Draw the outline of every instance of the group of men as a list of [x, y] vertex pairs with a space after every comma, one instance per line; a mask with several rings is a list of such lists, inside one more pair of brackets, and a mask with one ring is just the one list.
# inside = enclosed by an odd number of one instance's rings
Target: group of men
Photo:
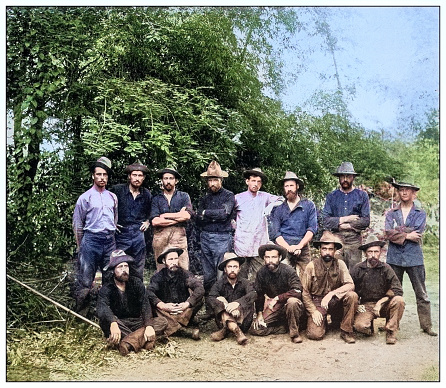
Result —
[[[372, 235], [362, 244], [362, 232], [370, 225], [370, 208], [368, 194], [354, 186], [355, 172], [351, 162], [343, 162], [333, 174], [339, 179], [340, 187], [327, 195], [322, 214], [323, 235], [318, 241], [312, 241], [319, 230], [316, 205], [303, 195], [304, 183], [294, 172], [287, 171], [283, 179], [283, 196], [276, 196], [260, 190], [267, 178], [259, 167], [244, 171], [247, 191], [236, 195], [223, 187], [223, 181], [228, 175], [215, 160], [201, 176], [206, 180], [208, 191], [199, 201], [197, 211], [193, 210], [189, 195], [177, 189], [180, 174], [173, 168], [165, 168], [156, 172], [162, 183], [162, 192], [152, 198], [150, 191], [141, 187], [149, 168], [137, 162], [127, 167], [128, 183], [114, 186], [109, 191], [105, 188], [112, 168], [109, 158], [101, 157], [92, 166], [93, 187], [78, 198], [73, 217], [73, 226], [79, 253], [79, 268], [75, 286], [76, 310], [81, 311], [87, 303], [97, 268], [102, 271], [102, 286], [98, 295], [97, 313], [105, 335], [110, 343], [118, 345], [122, 354], [143, 348], [150, 349], [156, 335], [169, 335], [182, 330], [198, 341], [200, 337], [196, 316], [204, 302], [207, 310], [200, 319], [215, 318], [218, 330], [211, 335], [211, 340], [220, 341], [232, 332], [239, 344], [244, 345], [248, 340], [245, 334], [262, 335], [288, 332], [293, 343], [302, 343], [299, 327], [305, 326], [307, 338], [321, 340], [329, 326], [341, 328], [341, 337], [348, 343], [355, 343], [355, 331], [368, 335], [373, 334], [373, 318], [386, 317], [386, 343], [394, 344], [404, 308], [401, 286], [404, 272], [408, 272], [416, 297], [420, 326], [428, 335], [437, 335], [432, 329], [430, 305], [425, 286], [424, 261], [420, 243], [426, 220], [426, 213], [413, 204], [419, 187], [406, 183], [394, 183], [401, 201], [399, 206], [387, 211], [384, 238], [389, 241], [386, 262], [381, 259], [385, 242]], [[203, 282], [190, 272], [187, 248], [186, 225], [192, 218], [200, 230], [201, 263], [203, 271]], [[158, 268], [144, 291], [143, 274], [146, 256], [144, 233], [151, 225], [153, 229], [153, 248]], [[310, 241], [319, 251], [320, 256], [311, 260]], [[362, 262], [362, 251], [367, 257]]]

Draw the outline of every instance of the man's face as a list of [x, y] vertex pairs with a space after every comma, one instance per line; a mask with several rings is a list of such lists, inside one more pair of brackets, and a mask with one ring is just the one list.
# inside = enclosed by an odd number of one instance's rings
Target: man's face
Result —
[[138, 189], [136, 188], [140, 188], [145, 178], [144, 174], [140, 171], [132, 171], [128, 176], [129, 182], [132, 187]]
[[398, 189], [398, 193], [402, 202], [406, 202], [413, 201], [416, 199], [416, 192], [414, 189], [406, 187], [402, 187]]
[[168, 192], [172, 192], [175, 188], [176, 185], [178, 181], [173, 174], [169, 173], [164, 173], [162, 177], [162, 181], [163, 189], [167, 191]]
[[266, 251], [264, 255], [264, 262], [269, 271], [273, 272], [278, 268], [280, 261], [281, 257], [278, 250], [273, 249], [273, 250]]
[[260, 177], [256, 176], [250, 176], [249, 179], [246, 179], [246, 183], [248, 187], [248, 190], [252, 193], [257, 193], [260, 189], [262, 186], [262, 180]]
[[226, 265], [224, 269], [224, 271], [228, 278], [232, 279], [236, 279], [240, 270], [240, 266], [238, 261], [236, 260], [230, 260]]
[[165, 260], [166, 267], [167, 267], [169, 271], [173, 271], [173, 272], [178, 270], [179, 257], [177, 252], [171, 252], [166, 255], [164, 260]]
[[329, 262], [333, 260], [335, 253], [335, 244], [333, 243], [322, 243], [320, 247], [320, 253], [321, 257], [325, 262]]
[[339, 182], [343, 190], [348, 190], [352, 188], [353, 183], [355, 176], [350, 174], [346, 175], [340, 175], [339, 178]]
[[220, 178], [215, 177], [211, 177], [207, 179], [208, 188], [213, 192], [217, 192], [221, 189], [222, 185], [222, 179]]
[[289, 180], [284, 182], [284, 194], [287, 200], [289, 201], [293, 201], [297, 196], [297, 194], [299, 187], [296, 181], [293, 180]]
[[127, 262], [122, 262], [124, 263], [121, 263], [114, 268], [114, 275], [117, 280], [121, 282], [125, 282], [128, 281], [129, 277], [129, 266]]
[[380, 261], [381, 251], [382, 250], [381, 247], [377, 246], [371, 246], [373, 247], [369, 247], [366, 251], [366, 255], [368, 262], [371, 267], [375, 267]]
[[95, 185], [100, 188], [104, 188], [106, 185], [108, 181], [108, 174], [106, 170], [100, 167], [95, 167], [95, 168], [94, 172], [92, 176], [94, 185]]

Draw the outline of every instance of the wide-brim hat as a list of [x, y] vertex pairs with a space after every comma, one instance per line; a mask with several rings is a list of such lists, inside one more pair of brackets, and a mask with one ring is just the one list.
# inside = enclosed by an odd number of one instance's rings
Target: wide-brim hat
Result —
[[112, 165], [110, 160], [106, 157], [102, 156], [104, 157], [101, 157], [94, 162], [90, 164], [90, 171], [93, 173], [96, 167], [98, 167], [102, 168], [106, 170], [108, 174], [111, 174], [112, 173], [111, 166]]
[[218, 264], [218, 269], [222, 271], [223, 271], [226, 265], [229, 261], [234, 260], [238, 261], [241, 266], [245, 261], [245, 259], [246, 258], [237, 256], [235, 253], [231, 252], [226, 252], [224, 255], [223, 261]]
[[181, 179], [181, 176], [174, 168], [170, 167], [166, 167], [166, 168], [159, 170], [156, 173], [159, 178], [162, 178], [165, 173], [169, 173], [175, 176], [176, 179]]
[[359, 250], [366, 251], [369, 247], [376, 246], [383, 247], [386, 243], [385, 241], [381, 241], [377, 236], [373, 235], [369, 235], [366, 240], [364, 244], [358, 247]]
[[356, 173], [354, 169], [353, 164], [350, 162], [342, 162], [341, 164], [333, 174], [334, 176], [349, 175], [359, 175], [359, 173]]
[[163, 262], [164, 257], [169, 253], [173, 252], [177, 252], [179, 257], [184, 251], [184, 250], [180, 248], [176, 247], [168, 247], [158, 256], [157, 261], [160, 264], [164, 263]]
[[254, 169], [245, 170], [243, 173], [244, 178], [249, 179], [250, 176], [257, 176], [261, 178], [262, 179], [262, 183], [266, 183], [267, 182], [267, 178], [265, 174], [262, 172], [260, 168], [252, 168]]
[[414, 185], [414, 184], [403, 182], [392, 182], [391, 184], [397, 189], [404, 187], [412, 189], [416, 191], [420, 190], [420, 188], [419, 187]]
[[283, 247], [270, 241], [270, 242], [260, 246], [258, 250], [259, 255], [263, 260], [266, 251], [273, 250], [277, 250], [281, 256], [281, 261], [285, 259], [287, 256], [287, 250]]
[[199, 175], [202, 177], [208, 178], [209, 177], [225, 178], [229, 176], [227, 172], [222, 170], [219, 163], [218, 162], [214, 160], [209, 165], [207, 171]]
[[315, 248], [319, 248], [321, 244], [332, 243], [334, 243], [335, 247], [336, 251], [337, 250], [341, 249], [343, 245], [340, 239], [330, 231], [324, 231], [319, 241], [313, 241], [312, 243]]
[[141, 164], [139, 161], [129, 165], [125, 168], [125, 172], [128, 174], [129, 174], [134, 171], [140, 171], [144, 173], [145, 174], [147, 174], [149, 170], [146, 165]]
[[281, 181], [283, 184], [285, 181], [292, 180], [296, 181], [299, 186], [298, 192], [303, 191], [304, 187], [304, 181], [297, 177], [297, 176], [294, 172], [288, 171], [287, 170], [284, 177]]
[[111, 253], [110, 257], [109, 264], [104, 267], [103, 270], [105, 271], [109, 269], [113, 269], [118, 265], [124, 262], [131, 263], [135, 262], [134, 261], [133, 257], [132, 257], [128, 255], [122, 250], [115, 250]]

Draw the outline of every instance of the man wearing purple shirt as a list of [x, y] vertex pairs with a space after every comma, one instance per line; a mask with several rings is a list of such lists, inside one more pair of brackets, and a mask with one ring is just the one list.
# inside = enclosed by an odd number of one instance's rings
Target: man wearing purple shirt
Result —
[[358, 248], [362, 243], [362, 239], [361, 232], [369, 226], [370, 222], [370, 212], [369, 199], [367, 193], [354, 187], [353, 183], [355, 178], [359, 174], [355, 172], [351, 162], [343, 162], [333, 175], [338, 177], [340, 185], [339, 189], [333, 191], [327, 195], [325, 205], [322, 212], [323, 226], [324, 230], [329, 230], [340, 238], [343, 243], [343, 247], [340, 253], [342, 259], [346, 264], [348, 268], [352, 268], [355, 264], [361, 262], [362, 258], [362, 253]]
[[272, 204], [276, 202], [279, 206], [282, 202], [278, 201], [279, 197], [260, 190], [262, 186], [267, 180], [266, 175], [262, 172], [260, 168], [254, 168], [250, 170], [246, 170], [243, 174], [246, 180], [247, 191], [235, 195], [236, 207], [236, 226], [234, 238], [234, 250], [238, 257], [242, 257], [246, 259], [241, 266], [239, 276], [250, 280], [254, 280], [257, 272], [264, 265], [263, 260], [258, 255], [258, 250], [261, 245], [266, 244], [269, 240], [265, 215], [265, 210]]
[[78, 198], [73, 215], [73, 228], [76, 240], [78, 255], [78, 270], [75, 287], [76, 311], [81, 311], [89, 305], [90, 293], [97, 269], [101, 269], [103, 283], [110, 281], [112, 275], [111, 271], [107, 271], [111, 253], [115, 248], [115, 234], [117, 219], [117, 205], [118, 201], [116, 195], [105, 189], [111, 171], [111, 163], [109, 159], [101, 156], [91, 167], [93, 186]]

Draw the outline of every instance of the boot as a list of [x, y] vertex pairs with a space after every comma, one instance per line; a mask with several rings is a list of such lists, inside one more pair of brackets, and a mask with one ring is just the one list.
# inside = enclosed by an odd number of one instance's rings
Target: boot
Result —
[[350, 344], [355, 343], [355, 338], [354, 333], [349, 333], [345, 331], [341, 330], [341, 337], [346, 343]]
[[438, 334], [432, 330], [431, 326], [430, 328], [423, 329], [423, 332], [427, 333], [430, 336], [437, 336]]
[[386, 344], [392, 344], [392, 345], [396, 343], [397, 339], [394, 331], [388, 330], [386, 334]]
[[212, 333], [210, 337], [213, 341], [220, 341], [224, 339], [226, 337], [227, 333], [227, 328], [225, 325], [223, 328], [217, 331]]
[[154, 347], [155, 341], [147, 341], [143, 347], [144, 349], [148, 350], [152, 350]]
[[236, 326], [238, 327], [234, 330], [234, 333], [236, 337], [237, 343], [240, 345], [244, 345], [247, 343], [248, 339], [245, 335], [240, 328], [240, 327]]
[[134, 349], [133, 348], [129, 343], [121, 341], [121, 342], [119, 345], [119, 351], [122, 356], [127, 356], [130, 351]]

